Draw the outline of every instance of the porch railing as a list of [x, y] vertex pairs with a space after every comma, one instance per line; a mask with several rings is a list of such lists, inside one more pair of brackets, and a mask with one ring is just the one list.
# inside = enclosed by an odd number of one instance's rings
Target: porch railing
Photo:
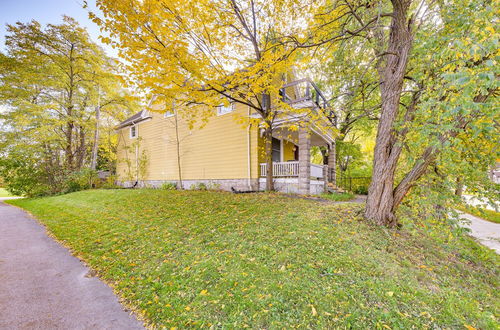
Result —
[[[280, 94], [282, 101], [288, 103], [292, 105], [305, 101], [312, 101], [316, 107], [320, 109], [333, 124], [335, 120], [335, 115], [332, 108], [329, 105], [328, 99], [324, 96], [322, 92], [314, 82], [307, 78], [303, 78], [288, 83], [283, 86], [280, 90]], [[286, 90], [290, 88], [294, 88], [298, 94], [293, 97]]]
[[[291, 161], [289, 162], [273, 162], [273, 177], [298, 177], [299, 173], [299, 161]], [[311, 164], [311, 177], [319, 178], [323, 178], [323, 165]], [[265, 163], [260, 163], [260, 173], [261, 177], [266, 177], [267, 166]]]
[[322, 165], [312, 164], [311, 162], [310, 167], [310, 176], [312, 177], [319, 178], [323, 178], [323, 170], [324, 166]]
[[[297, 161], [292, 161], [290, 162], [273, 162], [273, 176], [276, 177], [293, 177], [298, 176], [299, 170], [299, 162]], [[266, 177], [267, 168], [267, 164], [265, 163], [261, 163], [260, 166], [260, 172], [262, 177]]]

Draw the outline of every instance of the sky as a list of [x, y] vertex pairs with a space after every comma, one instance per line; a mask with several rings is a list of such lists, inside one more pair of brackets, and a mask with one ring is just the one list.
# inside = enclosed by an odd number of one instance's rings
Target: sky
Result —
[[5, 50], [5, 44], [6, 24], [14, 24], [19, 21], [22, 22], [28, 22], [34, 19], [38, 21], [43, 25], [50, 23], [54, 24], [58, 24], [62, 23], [62, 16], [65, 15], [75, 18], [81, 25], [87, 29], [92, 39], [103, 47], [109, 55], [114, 56], [116, 53], [110, 48], [98, 42], [99, 29], [88, 17], [88, 10], [95, 10], [95, 0], [87, 0], [89, 8], [84, 10], [83, 5], [83, 0], [0, 0], [0, 50]]

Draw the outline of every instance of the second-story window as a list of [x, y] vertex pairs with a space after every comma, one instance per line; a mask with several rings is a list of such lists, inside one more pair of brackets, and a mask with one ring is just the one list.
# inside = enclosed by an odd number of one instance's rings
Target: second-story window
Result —
[[229, 106], [223, 105], [217, 106], [217, 115], [223, 115], [232, 112], [234, 108], [233, 103], [232, 103], [228, 105]]
[[173, 110], [169, 111], [167, 111], [164, 113], [164, 117], [167, 118], [174, 116], [175, 114]]

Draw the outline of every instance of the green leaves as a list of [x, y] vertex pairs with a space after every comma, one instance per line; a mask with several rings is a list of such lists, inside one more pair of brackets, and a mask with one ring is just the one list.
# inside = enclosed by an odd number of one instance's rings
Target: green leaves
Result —
[[[4, 127], [0, 132], [0, 151], [5, 159], [3, 170], [8, 171], [6, 183], [15, 186], [26, 194], [58, 193], [64, 190], [65, 176], [87, 165], [96, 125], [96, 107], [100, 106], [101, 112], [100, 135], [102, 140], [99, 148], [101, 168], [113, 169], [115, 138], [111, 137], [116, 120], [123, 120], [133, 109], [136, 100], [128, 96], [122, 86], [119, 78], [115, 60], [106, 56], [101, 48], [91, 41], [87, 32], [72, 18], [65, 17], [63, 24], [57, 25], [49, 24], [43, 27], [36, 21], [8, 26], [6, 40], [6, 54], [0, 54], [0, 103], [6, 107], [0, 118]], [[26, 183], [23, 188], [20, 182]], [[12, 170], [15, 163], [16, 171]]]

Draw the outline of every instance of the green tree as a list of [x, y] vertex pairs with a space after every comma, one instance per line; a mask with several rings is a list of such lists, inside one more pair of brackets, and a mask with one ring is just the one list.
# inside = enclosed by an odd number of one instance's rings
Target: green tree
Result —
[[61, 190], [68, 174], [79, 171], [90, 164], [91, 152], [95, 144], [94, 138], [98, 127], [96, 120], [96, 112], [102, 110], [101, 123], [101, 130], [111, 131], [113, 126], [104, 126], [109, 122], [109, 118], [119, 119], [127, 115], [129, 106], [134, 102], [122, 88], [115, 68], [118, 63], [105, 55], [104, 51], [90, 40], [88, 33], [73, 18], [65, 17], [63, 24], [57, 25], [48, 24], [44, 29], [36, 20], [26, 24], [7, 25], [6, 54], [0, 54], [0, 101], [6, 109], [0, 117], [5, 128], [0, 135], [3, 156], [2, 167], [9, 186], [8, 178], [15, 179], [15, 173], [31, 167], [39, 169], [42, 173], [32, 180], [45, 184], [47, 192], [55, 193]]
[[[366, 218], [380, 225], [397, 226], [396, 211], [404, 199], [425, 175], [434, 175], [427, 170], [436, 166], [449, 169], [453, 168], [458, 156], [451, 158], [444, 157], [452, 150], [463, 148], [471, 136], [483, 134], [489, 137], [490, 143], [476, 146], [474, 155], [486, 164], [499, 155], [497, 150], [494, 157], [489, 153], [491, 141], [498, 141], [498, 35], [495, 29], [498, 21], [492, 1], [455, 0], [446, 2], [434, 1], [391, 0], [376, 3], [342, 0], [328, 3], [322, 9], [325, 16], [316, 28], [324, 30], [313, 46], [332, 43], [337, 44], [354, 39], [358, 40], [357, 50], [361, 49], [369, 57], [356, 64], [360, 67], [369, 65], [376, 74], [376, 86], [380, 98], [379, 117], [374, 155], [373, 172], [365, 213]], [[475, 176], [470, 171], [462, 174], [471, 179]], [[345, 85], [351, 84], [351, 77], [344, 77]], [[328, 19], [329, 12], [335, 14]]]

